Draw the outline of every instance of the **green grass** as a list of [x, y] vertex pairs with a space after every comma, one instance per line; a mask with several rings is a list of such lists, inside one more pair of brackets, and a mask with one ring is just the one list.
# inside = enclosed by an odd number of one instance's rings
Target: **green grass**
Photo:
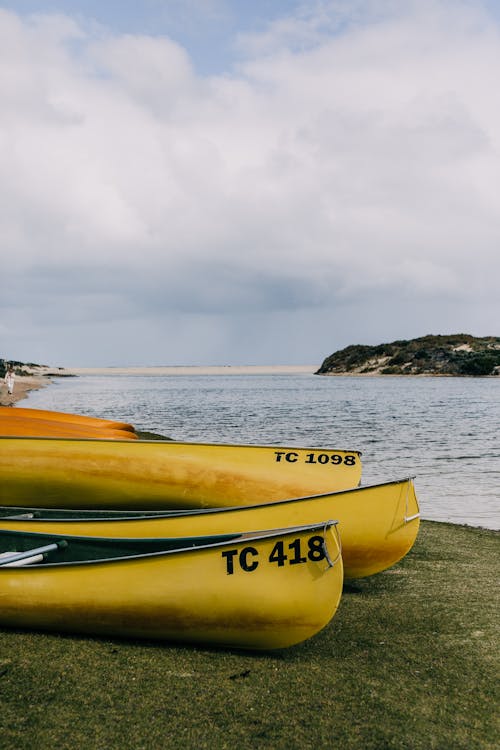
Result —
[[3, 750], [59, 748], [84, 750], [202, 748], [239, 750], [269, 748], [278, 750], [359, 749], [470, 750], [499, 747], [498, 703], [499, 647], [498, 628], [500, 563], [499, 536], [496, 532], [424, 521], [415, 547], [399, 565], [377, 576], [347, 583], [339, 610], [327, 629], [303, 645], [280, 652], [250, 653], [139, 642], [0, 631], [0, 745]]

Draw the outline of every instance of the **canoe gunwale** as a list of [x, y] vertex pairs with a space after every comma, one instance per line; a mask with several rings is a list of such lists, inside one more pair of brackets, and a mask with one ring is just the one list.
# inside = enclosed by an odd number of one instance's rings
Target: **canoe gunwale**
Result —
[[[88, 522], [97, 521], [101, 522], [127, 520], [137, 521], [141, 520], [169, 518], [205, 516], [217, 513], [242, 512], [247, 511], [251, 508], [257, 509], [266, 507], [298, 503], [308, 501], [320, 500], [329, 497], [333, 499], [337, 496], [399, 484], [411, 483], [416, 479], [415, 474], [403, 478], [363, 485], [343, 490], [283, 499], [265, 503], [256, 503], [251, 505], [244, 505], [186, 509], [160, 510], [146, 509], [131, 510], [52, 508], [21, 506], [0, 506], [0, 521], [32, 520], [38, 523], [63, 521], [70, 524], [83, 521]], [[405, 523], [420, 517], [420, 512], [409, 517], [407, 509], [404, 518]], [[34, 515], [30, 518], [21, 516], [22, 513]], [[50, 516], [42, 517], [43, 511], [49, 512]], [[8, 511], [10, 515], [2, 515], [4, 511]], [[60, 513], [59, 517], [51, 514]]]
[[[169, 445], [214, 447], [229, 448], [270, 449], [277, 450], [325, 451], [346, 454], [354, 454], [361, 457], [363, 452], [355, 449], [335, 448], [329, 448], [324, 446], [276, 444], [223, 443], [207, 442], [178, 441], [169, 439], [161, 440], [153, 440], [139, 439], [133, 441], [134, 446], [138, 446], [144, 444], [160, 445], [165, 444]], [[103, 439], [90, 437], [62, 437], [40, 436], [16, 436], [0, 435], [0, 439], [18, 440], [63, 441], [68, 441], [103, 442]], [[118, 439], [111, 442], [120, 442]], [[129, 442], [126, 438], [123, 442]]]
[[[246, 532], [238, 532], [222, 534], [213, 534], [208, 536], [188, 537], [188, 540], [213, 539], [218, 537], [222, 540], [213, 542], [137, 554], [127, 554], [117, 557], [110, 557], [69, 561], [44, 561], [40, 564], [36, 563], [30, 565], [30, 569], [45, 569], [87, 565], [97, 565], [137, 560], [151, 559], [189, 552], [193, 553], [222, 548], [236, 544], [256, 542], [295, 534], [323, 532], [323, 545], [326, 560], [330, 563], [330, 558], [326, 548], [325, 536], [329, 529], [334, 528], [337, 540], [340, 548], [340, 536], [338, 530], [338, 520], [326, 520], [320, 523]], [[125, 538], [78, 536], [55, 534], [46, 534], [39, 532], [27, 532], [4, 530], [0, 530], [0, 536], [8, 536], [12, 538], [29, 538], [34, 540], [49, 539], [61, 549], [69, 547], [72, 542], [126, 547], [141, 544], [145, 546], [149, 543], [159, 546], [162, 542], [180, 544], [184, 539], [177, 537], [160, 539], [156, 538]], [[14, 569], [9, 567], [0, 561], [0, 577], [3, 569], [10, 572]], [[331, 567], [341, 559], [340, 553], [330, 566]], [[16, 551], [11, 552], [15, 555]]]

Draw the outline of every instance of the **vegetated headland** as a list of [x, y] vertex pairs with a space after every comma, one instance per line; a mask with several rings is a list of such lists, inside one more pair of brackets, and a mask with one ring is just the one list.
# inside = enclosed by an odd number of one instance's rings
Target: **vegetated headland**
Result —
[[[409, 340], [398, 340], [377, 345], [351, 345], [328, 356], [317, 370], [304, 366], [295, 368], [291, 366], [280, 368], [272, 366], [258, 368], [230, 366], [202, 368], [211, 374], [236, 374], [259, 370], [264, 373], [302, 371], [322, 375], [426, 375], [483, 377], [500, 375], [500, 336], [478, 337], [461, 333], [449, 335], [429, 335]], [[47, 365], [9, 360], [0, 357], [0, 403], [10, 405], [26, 396], [29, 391], [42, 387], [54, 377], [72, 377], [82, 374], [185, 374], [194, 372], [197, 368], [174, 367], [160, 368], [106, 368], [102, 370], [87, 368], [73, 370], [61, 367], [51, 367]], [[15, 398], [8, 397], [3, 381], [8, 365], [13, 367], [16, 377]]]
[[4, 378], [6, 372], [8, 367], [12, 367], [16, 375], [21, 376], [30, 376], [36, 374], [43, 374], [45, 370], [49, 369], [47, 366], [34, 363], [28, 363], [0, 358], [0, 377]]
[[500, 337], [493, 336], [480, 338], [467, 334], [454, 334], [452, 335], [428, 335], [410, 340], [398, 340], [373, 346], [367, 345], [351, 345], [328, 356], [315, 374], [328, 375], [354, 374], [359, 375], [429, 375], [452, 376], [500, 376]]

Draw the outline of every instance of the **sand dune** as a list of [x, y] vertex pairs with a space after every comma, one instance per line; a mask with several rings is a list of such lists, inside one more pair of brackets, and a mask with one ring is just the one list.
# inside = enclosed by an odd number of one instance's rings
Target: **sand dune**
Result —
[[318, 369], [317, 365], [271, 365], [267, 366], [173, 366], [139, 367], [73, 368], [65, 368], [61, 370], [47, 370], [48, 376], [67, 375], [124, 375], [155, 376], [182, 375], [220, 375], [243, 374], [288, 374], [313, 373]]

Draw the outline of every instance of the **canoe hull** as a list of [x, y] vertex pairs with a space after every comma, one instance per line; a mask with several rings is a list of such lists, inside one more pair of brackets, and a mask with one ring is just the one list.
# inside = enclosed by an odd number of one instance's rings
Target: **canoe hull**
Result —
[[124, 422], [89, 416], [62, 412], [50, 410], [35, 409], [16, 406], [13, 410], [11, 407], [0, 407], [0, 426], [2, 419], [10, 419], [13, 417], [20, 417], [38, 420], [43, 420], [70, 425], [79, 425], [85, 427], [92, 428], [115, 429], [135, 432], [133, 425]]
[[[126, 637], [155, 639], [241, 648], [262, 649], [286, 648], [310, 638], [327, 625], [335, 613], [341, 596], [343, 578], [341, 557], [334, 527], [325, 525], [273, 536], [226, 543], [217, 547], [143, 556], [124, 560], [71, 564], [50, 564], [19, 568], [0, 567], [0, 625], [8, 627]], [[280, 541], [286, 549], [300, 550], [306, 560], [298, 564], [272, 562], [273, 550]], [[320, 548], [320, 540], [325, 540], [329, 558], [311, 559]]]
[[284, 498], [323, 492], [331, 492], [358, 486], [361, 476], [361, 457], [357, 451], [287, 447], [186, 443], [170, 441], [132, 441], [26, 438], [0, 438], [0, 505], [36, 505], [42, 507], [109, 508], [141, 508], [147, 509], [225, 507], [256, 502], [265, 503]]
[[0, 419], [0, 436], [7, 437], [34, 437], [57, 438], [80, 438], [98, 440], [137, 440], [137, 434], [123, 430], [116, 430], [104, 427], [86, 427], [82, 425], [41, 419], [27, 419], [23, 417], [13, 417], [9, 419], [5, 418]]
[[[100, 537], [169, 537], [249, 531], [259, 528], [274, 528], [318, 522], [327, 517], [338, 520], [343, 550], [344, 573], [346, 578], [359, 578], [375, 574], [392, 566], [405, 556], [414, 544], [419, 530], [419, 508], [413, 479], [397, 481], [349, 490], [342, 492], [251, 506], [152, 517], [101, 520], [67, 520], [63, 517], [44, 520], [34, 518], [29, 520], [0, 518], [0, 528], [62, 534], [67, 533]], [[97, 512], [86, 514], [101, 519], [106, 514]]]
[[137, 440], [137, 435], [132, 431], [106, 426], [88, 425], [84, 423], [76, 423], [68, 421], [59, 421], [52, 419], [48, 419], [28, 417], [17, 414], [14, 408], [9, 415], [0, 417], [0, 436], [11, 437], [32, 437], [65, 438], [100, 439], [115, 440]]

